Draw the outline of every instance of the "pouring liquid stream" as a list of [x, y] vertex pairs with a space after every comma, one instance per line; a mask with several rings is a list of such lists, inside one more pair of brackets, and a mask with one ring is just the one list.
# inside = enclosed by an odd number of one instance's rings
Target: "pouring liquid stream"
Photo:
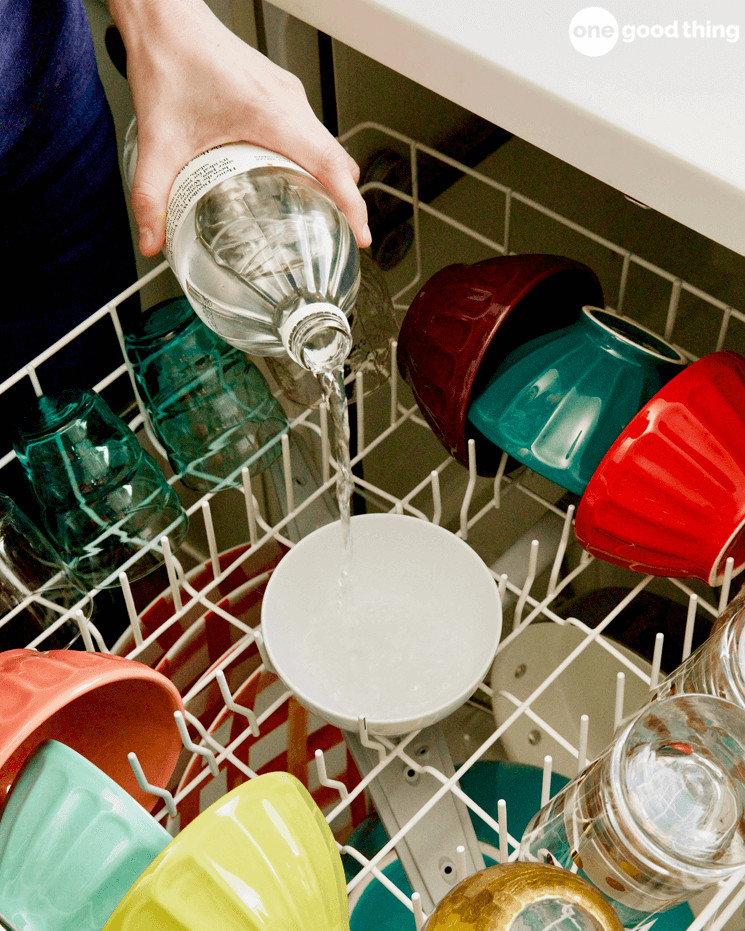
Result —
[[369, 720], [389, 720], [401, 714], [402, 706], [413, 716], [431, 707], [433, 696], [457, 688], [458, 666], [452, 663], [452, 655], [465, 649], [451, 621], [461, 608], [461, 593], [454, 589], [453, 601], [447, 605], [431, 593], [429, 566], [416, 561], [403, 572], [386, 567], [381, 579], [380, 567], [360, 558], [365, 542], [354, 553], [351, 519], [351, 500], [354, 484], [349, 447], [350, 429], [342, 370], [316, 374], [330, 416], [337, 473], [336, 491], [340, 516], [341, 548], [327, 557], [338, 562], [330, 574], [331, 590], [322, 610], [312, 614], [301, 649], [309, 668], [320, 670], [329, 701], [355, 718], [362, 716]]
[[334, 452], [337, 465], [337, 476], [336, 491], [340, 517], [342, 548], [342, 557], [339, 574], [337, 597], [337, 609], [340, 615], [344, 613], [344, 603], [349, 597], [353, 559], [353, 547], [351, 531], [351, 500], [354, 484], [350, 455], [350, 430], [347, 401], [343, 376], [343, 368], [340, 367], [329, 372], [319, 373], [317, 377], [320, 385], [323, 401], [327, 405], [334, 435]]

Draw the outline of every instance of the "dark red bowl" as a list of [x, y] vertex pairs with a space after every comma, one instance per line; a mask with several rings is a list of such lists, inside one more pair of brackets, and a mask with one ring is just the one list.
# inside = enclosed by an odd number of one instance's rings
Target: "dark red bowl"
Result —
[[466, 420], [472, 394], [484, 385], [504, 356], [527, 340], [565, 326], [578, 317], [584, 304], [604, 307], [603, 291], [596, 275], [588, 266], [565, 257], [536, 253], [492, 258], [473, 265], [458, 264], [445, 267], [430, 278], [415, 296], [401, 325], [397, 363], [402, 377], [409, 385], [424, 417], [449, 454], [464, 465], [468, 466], [468, 439], [475, 439], [477, 472], [484, 477], [496, 474], [502, 452]]

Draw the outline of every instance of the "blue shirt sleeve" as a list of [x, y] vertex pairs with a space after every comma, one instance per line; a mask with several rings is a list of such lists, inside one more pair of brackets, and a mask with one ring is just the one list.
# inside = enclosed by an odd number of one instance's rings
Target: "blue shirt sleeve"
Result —
[[[135, 280], [136, 269], [112, 117], [99, 76], [90, 28], [82, 0], [0, 0], [0, 195], [5, 209], [0, 233], [0, 339], [5, 350], [0, 355], [0, 383]], [[115, 357], [100, 344], [104, 336], [91, 337], [77, 341], [45, 366], [43, 387], [93, 384]]]

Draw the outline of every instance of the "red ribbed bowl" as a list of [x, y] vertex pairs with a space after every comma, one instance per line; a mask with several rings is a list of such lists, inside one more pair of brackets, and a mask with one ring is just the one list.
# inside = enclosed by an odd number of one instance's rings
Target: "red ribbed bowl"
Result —
[[745, 567], [745, 359], [736, 353], [725, 351], [711, 354], [692, 364], [665, 385], [634, 418], [606, 454], [591, 479], [577, 509], [575, 533], [582, 546], [598, 558], [641, 573], [680, 578], [693, 577], [713, 585], [722, 583], [726, 559], [733, 556], [735, 575]]
[[466, 415], [475, 388], [484, 385], [504, 356], [527, 340], [569, 324], [578, 317], [584, 304], [604, 307], [601, 285], [591, 268], [571, 259], [555, 255], [527, 254], [492, 258], [473, 265], [458, 264], [445, 267], [430, 278], [415, 296], [403, 320], [399, 337], [398, 362], [400, 373], [411, 388], [423, 416], [451, 456], [468, 466], [468, 439], [475, 439], [477, 470], [481, 476], [495, 475], [502, 452], [468, 423]]

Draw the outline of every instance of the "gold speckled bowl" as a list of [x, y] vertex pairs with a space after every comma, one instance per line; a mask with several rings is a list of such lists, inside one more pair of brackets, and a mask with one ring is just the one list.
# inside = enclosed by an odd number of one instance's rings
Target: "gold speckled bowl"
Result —
[[566, 917], [566, 926], [589, 931], [620, 931], [623, 927], [617, 914], [607, 900], [586, 881], [564, 869], [546, 864], [522, 863], [505, 863], [491, 866], [468, 877], [452, 889], [437, 906], [426, 924], [426, 931], [541, 931], [561, 916]]

